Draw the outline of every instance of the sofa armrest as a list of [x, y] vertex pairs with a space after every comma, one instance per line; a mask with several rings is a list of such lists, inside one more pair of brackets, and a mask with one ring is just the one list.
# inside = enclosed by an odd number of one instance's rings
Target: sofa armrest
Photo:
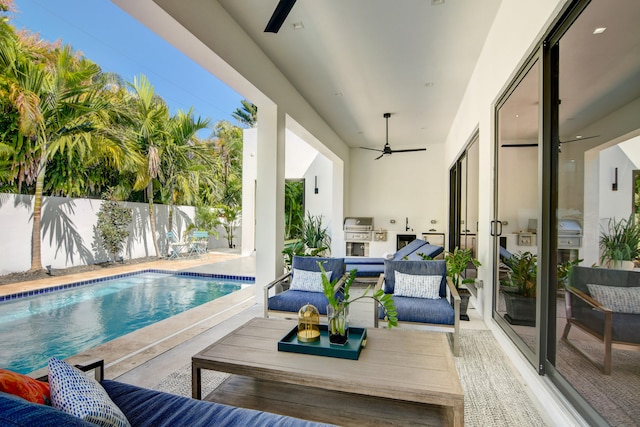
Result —
[[[276, 293], [280, 293], [283, 289], [281, 287], [283, 282], [288, 281], [291, 275], [291, 271], [282, 275], [271, 282], [265, 287], [265, 291], [267, 291], [268, 292], [271, 288], [276, 287]], [[280, 286], [280, 289], [278, 289], [278, 286]]]
[[447, 287], [450, 295], [453, 301], [454, 313], [454, 332], [452, 337], [453, 339], [453, 353], [456, 358], [459, 354], [459, 340], [460, 318], [460, 307], [461, 299], [457, 290], [451, 278], [447, 276], [446, 279]]
[[[384, 273], [383, 273], [379, 275], [379, 276], [373, 291], [374, 293], [382, 289], [383, 289], [384, 277]], [[379, 323], [378, 312], [378, 308], [377, 304], [374, 304], [374, 327], [378, 329]]]
[[283, 290], [282, 283], [290, 279], [291, 273], [292, 272], [288, 272], [277, 278], [273, 281], [268, 284], [264, 289], [264, 317], [268, 319], [268, 305], [269, 293], [272, 288], [275, 288], [275, 293], [278, 294], [284, 291]]
[[379, 275], [378, 279], [374, 288], [374, 292], [378, 291], [378, 290], [382, 289], [384, 281], [384, 273], [383, 273]]
[[568, 286], [565, 291], [568, 297], [567, 300], [568, 302], [573, 295], [589, 305], [594, 309], [603, 313], [612, 312], [610, 309], [604, 306], [596, 300], [582, 291], [572, 286]]
[[[79, 364], [73, 365], [77, 368], [83, 372], [88, 372], [94, 370], [95, 379], [100, 383], [104, 378], [104, 359], [100, 359], [86, 364]], [[48, 382], [48, 375], [47, 375], [41, 377], [35, 378], [40, 381]]]

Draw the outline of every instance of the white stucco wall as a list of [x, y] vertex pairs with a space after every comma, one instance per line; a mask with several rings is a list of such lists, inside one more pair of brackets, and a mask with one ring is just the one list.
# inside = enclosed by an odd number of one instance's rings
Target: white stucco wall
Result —
[[[110, 258], [98, 243], [94, 227], [97, 221], [97, 217], [102, 201], [94, 199], [77, 199], [58, 197], [45, 197], [43, 201], [42, 226], [42, 243], [41, 254], [43, 267], [49, 265], [54, 269], [105, 262]], [[9, 194], [3, 193], [0, 197], [0, 261], [0, 275], [28, 271], [31, 266], [31, 245], [33, 196]], [[124, 259], [130, 259], [156, 255], [150, 236], [148, 204], [142, 203], [124, 203], [132, 210], [133, 218], [129, 228], [130, 234], [125, 247]], [[156, 222], [160, 249], [164, 254], [167, 248], [165, 234], [168, 222], [168, 206], [155, 204]], [[174, 208], [174, 230], [181, 234], [194, 219], [194, 207], [179, 206]], [[210, 237], [208, 249], [227, 247], [224, 229], [219, 228], [220, 240]], [[241, 240], [241, 231], [238, 227], [236, 243]]]
[[[290, 131], [286, 131], [285, 138], [285, 179], [305, 179], [305, 210], [313, 215], [320, 215], [323, 220], [323, 224], [329, 228], [330, 234], [334, 235], [333, 204], [333, 163], [296, 134]], [[255, 182], [257, 174], [257, 129], [245, 129], [243, 137], [243, 224], [243, 243], [242, 254], [249, 255], [255, 248], [254, 233], [255, 221]], [[318, 185], [318, 194], [315, 193], [316, 176]], [[337, 222], [341, 224], [341, 219]]]
[[[481, 184], [479, 190], [479, 205], [478, 258], [482, 264], [478, 277], [486, 284], [480, 293], [476, 306], [486, 319], [490, 321], [493, 286], [491, 286], [493, 266], [492, 240], [489, 236], [490, 222], [493, 216], [493, 195], [494, 163], [493, 159], [494, 139], [494, 105], [500, 95], [542, 36], [545, 31], [561, 10], [566, 0], [543, 0], [535, 2], [525, 2], [514, 0], [504, 0], [493, 24], [446, 141], [444, 159], [447, 168], [452, 165], [475, 130], [479, 130], [479, 164], [481, 165], [477, 179]], [[443, 205], [448, 202], [448, 190], [444, 194]]]
[[[347, 171], [351, 183], [350, 196], [348, 203], [348, 216], [363, 217], [373, 217], [375, 230], [383, 229], [387, 231], [387, 241], [370, 243], [370, 256], [381, 256], [385, 253], [396, 252], [396, 234], [415, 234], [419, 238], [421, 233], [434, 228], [440, 232], [447, 232], [447, 187], [448, 173], [443, 161], [444, 153], [444, 144], [429, 145], [426, 152], [396, 153], [374, 161], [378, 154], [372, 151], [352, 148], [350, 165]], [[408, 217], [409, 230], [405, 229]]]

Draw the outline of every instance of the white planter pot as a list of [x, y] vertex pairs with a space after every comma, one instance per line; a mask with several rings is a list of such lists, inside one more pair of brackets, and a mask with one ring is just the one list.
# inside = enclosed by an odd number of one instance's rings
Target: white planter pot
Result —
[[634, 269], [635, 265], [633, 261], [625, 261], [627, 260], [617, 261], [609, 260], [607, 264], [607, 267], [613, 269], [623, 270], [627, 270], [629, 271]]

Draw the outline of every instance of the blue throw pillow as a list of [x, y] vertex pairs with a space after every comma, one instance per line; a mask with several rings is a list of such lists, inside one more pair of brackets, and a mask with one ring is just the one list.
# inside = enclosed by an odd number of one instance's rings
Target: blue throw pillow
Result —
[[439, 299], [440, 297], [439, 293], [442, 277], [438, 275], [417, 275], [407, 274], [396, 271], [395, 274], [395, 284], [394, 295], [417, 298], [432, 299]]
[[[295, 269], [293, 271], [293, 278], [290, 287], [291, 290], [299, 290], [311, 292], [323, 292], [322, 272], [318, 272]], [[326, 277], [330, 278], [332, 274], [331, 270], [324, 273]]]
[[122, 412], [109, 397], [106, 391], [96, 380], [85, 376], [83, 372], [67, 363], [53, 357], [49, 361], [49, 371], [48, 375], [51, 393], [51, 402], [53, 407], [97, 425], [107, 427], [130, 427], [130, 424]]

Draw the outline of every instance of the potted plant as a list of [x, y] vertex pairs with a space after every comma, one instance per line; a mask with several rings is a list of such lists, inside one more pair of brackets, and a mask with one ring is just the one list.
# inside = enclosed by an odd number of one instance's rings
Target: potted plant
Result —
[[328, 228], [323, 225], [321, 215], [314, 216], [307, 212], [307, 215], [302, 223], [300, 233], [301, 237], [300, 238], [304, 244], [306, 254], [310, 256], [326, 256], [330, 248], [331, 240], [331, 236], [329, 235]]
[[528, 251], [521, 253], [513, 253], [510, 258], [505, 259], [504, 263], [510, 268], [506, 278], [501, 281], [501, 290], [505, 300], [507, 314], [505, 315], [505, 319], [512, 324], [530, 326], [535, 326], [536, 314], [537, 266], [537, 256]]
[[461, 299], [460, 306], [460, 320], [470, 320], [466, 313], [471, 293], [465, 288], [460, 288], [461, 285], [475, 282], [473, 278], [465, 278], [467, 267], [468, 269], [470, 263], [476, 268], [482, 265], [477, 259], [473, 258], [471, 249], [462, 249], [456, 247], [453, 252], [449, 252], [445, 254], [445, 258], [447, 270], [447, 275], [451, 278], [453, 283], [458, 291]]
[[298, 229], [297, 238], [286, 241], [282, 253], [284, 257], [285, 267], [289, 272], [294, 256], [326, 256], [330, 251], [331, 237], [328, 232], [328, 228], [322, 225], [322, 219], [321, 215], [313, 216], [308, 211], [306, 216]]
[[385, 310], [385, 317], [389, 329], [398, 325], [397, 313], [391, 294], [385, 294], [382, 288], [370, 295], [369, 294], [370, 286], [367, 287], [365, 291], [361, 296], [351, 299], [349, 293], [351, 285], [355, 279], [357, 270], [353, 269], [347, 274], [343, 285], [337, 293], [335, 291], [336, 284], [339, 279], [335, 279], [331, 282], [327, 277], [323, 265], [319, 262], [318, 264], [322, 273], [323, 292], [328, 301], [327, 312], [327, 326], [329, 335], [330, 343], [342, 345], [346, 344], [348, 340], [348, 317], [349, 305], [356, 301], [366, 298], [371, 298]]
[[627, 219], [621, 219], [617, 222], [615, 218], [610, 218], [606, 229], [601, 232], [599, 243], [602, 250], [600, 262], [610, 268], [619, 269], [630, 270], [634, 268], [634, 260], [640, 258], [640, 224], [634, 221], [633, 214]]

